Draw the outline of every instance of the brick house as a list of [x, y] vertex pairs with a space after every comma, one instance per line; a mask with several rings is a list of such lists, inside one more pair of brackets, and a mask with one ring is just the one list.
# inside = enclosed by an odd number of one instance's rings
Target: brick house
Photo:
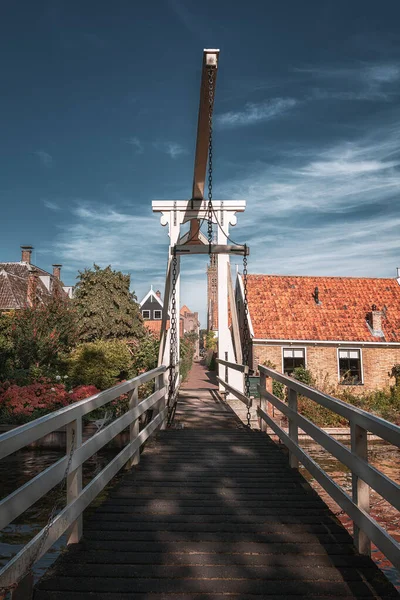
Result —
[[[295, 367], [303, 366], [311, 371], [319, 383], [324, 380], [330, 386], [351, 385], [352, 391], [361, 393], [365, 390], [382, 389], [395, 382], [390, 376], [394, 364], [400, 363], [400, 272], [397, 279], [252, 275], [248, 275], [248, 302], [250, 319], [251, 357], [253, 369], [269, 360], [278, 370], [290, 375]], [[235, 296], [241, 330], [243, 327], [243, 279], [238, 275]]]
[[20, 262], [0, 262], [0, 311], [18, 310], [28, 306], [32, 306], [36, 303], [44, 303], [58, 292], [64, 298], [73, 297], [73, 287], [69, 286], [64, 286], [61, 280], [61, 264], [54, 264], [52, 274], [32, 264], [31, 259], [33, 246], [21, 246], [22, 253]]
[[192, 312], [185, 304], [180, 310], [180, 335], [182, 338], [185, 333], [193, 332], [196, 333], [198, 337], [196, 343], [195, 354], [196, 359], [199, 355], [199, 344], [200, 324], [198, 316], [198, 312]]

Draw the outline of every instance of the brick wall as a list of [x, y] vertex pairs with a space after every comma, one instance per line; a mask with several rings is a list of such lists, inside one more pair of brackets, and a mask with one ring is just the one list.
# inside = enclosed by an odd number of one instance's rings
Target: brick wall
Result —
[[[394, 379], [389, 376], [394, 364], [400, 363], [400, 348], [378, 348], [365, 347], [361, 348], [363, 369], [364, 386], [351, 386], [351, 392], [360, 393], [371, 390], [384, 388], [394, 384]], [[313, 374], [317, 381], [317, 387], [323, 389], [338, 386], [338, 360], [337, 347], [331, 346], [305, 346], [306, 350], [306, 366]], [[264, 346], [254, 345], [252, 351], [252, 362], [254, 371], [259, 363], [262, 364], [268, 360], [275, 365], [277, 370], [282, 372], [282, 346]]]

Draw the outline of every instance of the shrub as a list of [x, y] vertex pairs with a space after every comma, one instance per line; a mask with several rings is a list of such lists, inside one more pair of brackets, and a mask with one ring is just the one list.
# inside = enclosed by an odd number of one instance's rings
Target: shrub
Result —
[[195, 344], [198, 336], [188, 333], [180, 340], [180, 373], [182, 378], [182, 382], [186, 380], [188, 376], [192, 366], [195, 349]]
[[103, 340], [97, 340], [99, 341], [86, 343], [79, 345], [72, 353], [69, 360], [69, 376], [74, 385], [93, 385], [102, 390], [109, 388], [119, 382], [132, 376], [132, 357], [127, 345], [124, 341], [116, 340], [105, 341]]
[[93, 386], [81, 386], [68, 393], [63, 384], [54, 384], [49, 380], [43, 379], [43, 380], [24, 386], [20, 386], [15, 384], [5, 383], [0, 387], [0, 410], [1, 422], [6, 423], [23, 423], [37, 418], [43, 415], [95, 394], [100, 390]]

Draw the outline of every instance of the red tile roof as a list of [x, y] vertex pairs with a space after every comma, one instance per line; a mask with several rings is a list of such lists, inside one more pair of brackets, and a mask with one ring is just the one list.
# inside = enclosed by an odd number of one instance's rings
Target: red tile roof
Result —
[[[146, 328], [156, 336], [159, 336], [161, 332], [162, 320], [144, 320], [143, 322]], [[169, 319], [166, 324], [166, 329], [168, 330], [170, 326], [170, 324]]]
[[[251, 321], [256, 339], [367, 341], [400, 342], [400, 286], [396, 279], [294, 276], [248, 275], [248, 298]], [[378, 310], [383, 310], [382, 327], [384, 337], [373, 337], [365, 319], [375, 303]], [[318, 287], [320, 304], [317, 304], [313, 296], [316, 287]]]

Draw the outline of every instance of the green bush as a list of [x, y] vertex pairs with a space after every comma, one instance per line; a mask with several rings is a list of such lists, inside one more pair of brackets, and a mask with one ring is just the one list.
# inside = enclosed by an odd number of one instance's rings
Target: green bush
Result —
[[182, 382], [186, 380], [192, 367], [195, 350], [195, 344], [197, 340], [197, 335], [192, 332], [188, 332], [180, 341], [180, 371]]
[[103, 390], [113, 386], [120, 381], [127, 379], [133, 376], [132, 357], [126, 342], [118, 340], [109, 340], [111, 341], [97, 340], [99, 341], [85, 343], [78, 346], [71, 354], [69, 361], [69, 378], [73, 385], [95, 385], [98, 389]]

